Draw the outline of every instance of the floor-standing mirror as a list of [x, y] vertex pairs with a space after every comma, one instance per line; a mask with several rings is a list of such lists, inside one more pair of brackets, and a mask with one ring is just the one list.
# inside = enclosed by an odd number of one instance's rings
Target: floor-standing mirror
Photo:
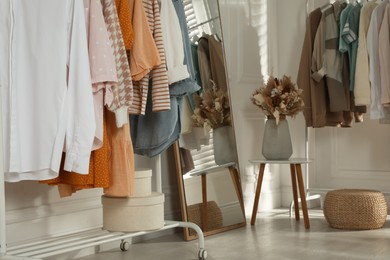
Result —
[[[174, 149], [179, 188], [180, 199], [183, 221], [188, 221], [198, 224], [206, 236], [245, 226], [246, 222], [239, 170], [231, 109], [225, 57], [223, 46], [223, 37], [221, 28], [220, 13], [218, 0], [183, 0], [187, 21], [189, 36], [193, 46], [196, 50], [194, 57], [199, 74], [198, 83], [203, 87], [200, 92], [192, 96], [193, 112], [192, 120], [195, 124], [191, 132], [193, 140], [196, 144], [194, 149], [186, 149], [187, 155], [191, 157], [192, 170], [184, 172], [186, 161], [183, 157], [182, 150], [179, 146], [179, 142], [174, 145]], [[196, 233], [188, 229], [184, 229], [184, 239], [189, 240], [196, 238]], [[224, 110], [215, 115], [214, 111]]]

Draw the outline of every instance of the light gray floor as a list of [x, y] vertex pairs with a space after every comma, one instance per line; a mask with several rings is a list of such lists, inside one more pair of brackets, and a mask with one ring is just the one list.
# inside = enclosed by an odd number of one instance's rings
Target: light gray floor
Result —
[[[381, 229], [365, 231], [349, 231], [333, 229], [328, 226], [320, 210], [309, 209], [310, 222], [311, 226], [310, 231], [304, 230], [303, 219], [298, 222], [289, 217], [288, 210], [282, 209], [260, 214], [258, 214], [256, 226], [252, 226], [248, 223], [246, 227], [211, 236], [205, 237], [205, 246], [208, 253], [208, 260], [221, 259], [273, 259], [277, 260], [288, 259], [304, 260], [305, 259], [323, 260], [344, 259], [390, 259], [390, 218], [386, 221], [385, 226]], [[149, 260], [153, 259], [164, 260], [196, 260], [198, 249], [197, 241], [185, 242], [182, 238], [181, 233], [156, 239], [137, 244], [133, 244], [127, 252], [122, 252], [117, 249], [81, 258], [79, 260], [119, 260], [123, 259], [140, 260]]]

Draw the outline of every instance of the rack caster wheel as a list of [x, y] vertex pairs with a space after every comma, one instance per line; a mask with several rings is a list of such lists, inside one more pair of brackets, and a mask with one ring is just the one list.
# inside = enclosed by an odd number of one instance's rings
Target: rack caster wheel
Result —
[[130, 243], [126, 241], [122, 240], [120, 244], [120, 247], [121, 251], [128, 251], [130, 247]]
[[200, 249], [198, 252], [198, 259], [201, 260], [206, 260], [207, 258], [207, 251], [204, 249]]

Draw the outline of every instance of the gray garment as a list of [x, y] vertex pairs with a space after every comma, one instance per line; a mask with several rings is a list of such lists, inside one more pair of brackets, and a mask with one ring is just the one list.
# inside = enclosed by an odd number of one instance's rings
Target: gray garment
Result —
[[350, 85], [349, 89], [352, 91], [354, 90], [355, 82], [355, 74], [358, 43], [359, 26], [361, 6], [358, 2], [349, 12], [347, 18], [346, 22], [344, 26], [341, 34], [347, 44], [347, 49], [349, 61], [349, 67]]

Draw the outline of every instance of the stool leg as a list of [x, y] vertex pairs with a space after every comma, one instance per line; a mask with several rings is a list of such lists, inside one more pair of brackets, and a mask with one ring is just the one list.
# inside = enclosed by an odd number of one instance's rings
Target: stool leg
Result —
[[256, 188], [255, 198], [253, 208], [251, 221], [251, 225], [254, 225], [256, 221], [256, 218], [258, 206], [261, 189], [264, 173], [265, 167], [265, 163], [261, 163], [260, 166], [260, 168], [258, 176], [258, 180]]
[[203, 231], [207, 231], [208, 229], [208, 220], [207, 201], [207, 184], [206, 175], [204, 174], [201, 175], [202, 185], [202, 225]]
[[245, 211], [242, 189], [239, 175], [236, 168], [232, 166], [230, 166], [229, 169], [231, 176], [233, 184], [235, 188], [236, 193], [244, 216], [245, 216]]
[[305, 228], [309, 230], [310, 226], [309, 220], [307, 207], [306, 198], [303, 180], [301, 166], [300, 164], [295, 164], [296, 171], [298, 182], [299, 191], [301, 200], [303, 214], [304, 220]]
[[293, 195], [294, 200], [295, 218], [298, 221], [300, 219], [299, 210], [298, 196], [297, 189], [297, 182], [296, 177], [295, 166], [294, 164], [290, 164], [291, 179], [292, 183]]

